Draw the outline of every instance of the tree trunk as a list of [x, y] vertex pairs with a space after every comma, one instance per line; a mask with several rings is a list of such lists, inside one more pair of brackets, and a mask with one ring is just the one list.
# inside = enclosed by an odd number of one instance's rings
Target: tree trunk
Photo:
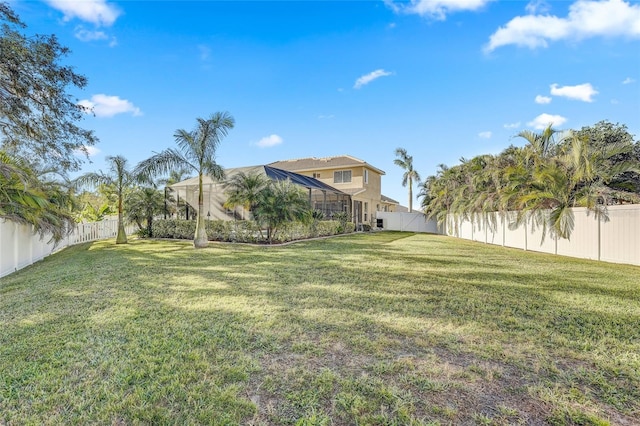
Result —
[[199, 178], [198, 210], [196, 226], [195, 234], [194, 239], [194, 248], [204, 248], [208, 246], [208, 241], [205, 224], [205, 221], [203, 213], [203, 177], [200, 173]]
[[409, 198], [408, 202], [409, 213], [412, 213], [412, 203], [413, 199], [412, 190], [412, 179], [410, 178], [408, 179], [409, 193]]
[[123, 217], [123, 206], [122, 195], [119, 195], [118, 202], [118, 230], [116, 240], [116, 244], [127, 244], [127, 238], [124, 226]]

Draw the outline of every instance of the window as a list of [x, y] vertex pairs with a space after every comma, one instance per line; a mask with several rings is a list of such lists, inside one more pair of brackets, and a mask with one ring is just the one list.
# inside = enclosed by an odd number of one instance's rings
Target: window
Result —
[[351, 170], [344, 170], [342, 171], [338, 171], [334, 172], [334, 183], [350, 183], [351, 181]]
[[364, 221], [366, 222], [368, 219], [368, 202], [364, 202]]
[[364, 183], [367, 184], [369, 183], [369, 173], [367, 169], [364, 169]]
[[320, 178], [320, 173], [313, 173], [313, 178], [318, 179]]

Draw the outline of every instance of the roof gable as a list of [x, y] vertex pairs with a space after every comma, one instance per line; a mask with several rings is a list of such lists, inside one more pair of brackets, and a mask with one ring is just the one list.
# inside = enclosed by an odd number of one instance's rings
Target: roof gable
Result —
[[352, 167], [365, 167], [378, 173], [384, 176], [385, 172], [373, 166], [362, 160], [352, 156], [346, 155], [340, 155], [342, 156], [325, 157], [323, 158], [311, 157], [279, 161], [274, 162], [269, 164], [269, 166], [286, 170], [299, 172], [306, 171]]

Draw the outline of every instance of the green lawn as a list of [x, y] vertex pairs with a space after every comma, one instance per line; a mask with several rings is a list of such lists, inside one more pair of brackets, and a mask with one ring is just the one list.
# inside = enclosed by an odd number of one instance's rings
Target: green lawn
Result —
[[257, 425], [594, 424], [640, 424], [640, 267], [592, 262], [497, 247], [439, 236], [384, 232], [305, 242], [279, 247], [254, 247], [219, 243], [197, 252], [190, 242], [136, 241], [117, 247], [112, 240], [72, 247], [0, 280], [0, 424], [244, 424]]

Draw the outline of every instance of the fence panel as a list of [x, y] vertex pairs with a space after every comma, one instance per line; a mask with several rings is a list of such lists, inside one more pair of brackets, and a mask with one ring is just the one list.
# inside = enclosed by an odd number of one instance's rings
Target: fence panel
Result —
[[523, 226], [513, 229], [509, 224], [515, 223], [516, 219], [517, 213], [513, 212], [506, 212], [505, 215], [504, 236], [504, 246], [523, 249], [523, 250], [527, 248], [527, 237], [526, 230]]
[[[100, 222], [77, 224], [72, 233], [56, 245], [49, 241], [49, 237], [41, 238], [32, 232], [31, 226], [17, 224], [10, 221], [0, 220], [0, 278], [41, 260], [56, 251], [71, 245], [115, 237], [117, 233], [117, 219], [108, 219]], [[130, 225], [124, 228], [128, 236], [136, 231], [135, 225]]]
[[[569, 239], [558, 239], [558, 249], [557, 254], [573, 257], [598, 260], [598, 254], [599, 234], [598, 223], [593, 212], [589, 212], [586, 208], [573, 208], [574, 218], [574, 228]], [[617, 237], [620, 242], [626, 237], [622, 234]]]
[[[551, 237], [548, 233], [544, 235], [542, 227], [536, 227], [532, 226], [533, 219], [529, 217], [524, 228], [526, 235], [526, 249], [528, 250], [552, 254], [556, 254], [557, 248], [556, 239]], [[548, 211], [545, 217], [548, 217]]]
[[0, 246], [1, 250], [0, 261], [0, 277], [8, 274], [14, 271], [16, 266], [16, 259], [14, 247], [15, 236], [17, 225], [12, 222], [4, 221], [0, 220]]
[[427, 219], [425, 215], [421, 213], [395, 212], [377, 212], [376, 213], [376, 219], [383, 219], [383, 229], [387, 230], [432, 233], [440, 233], [436, 221]]
[[600, 259], [605, 261], [627, 263], [640, 265], [640, 207], [635, 205], [629, 206], [613, 206], [608, 209], [609, 213], [609, 221], [600, 223], [600, 239], [601, 243], [600, 248]]
[[574, 228], [569, 240], [560, 238], [556, 240], [547, 234], [543, 243], [541, 228], [532, 228], [531, 219], [515, 228], [509, 225], [515, 222], [517, 212], [507, 212], [504, 219], [498, 214], [495, 227], [487, 227], [486, 223], [473, 225], [470, 221], [461, 221], [456, 229], [450, 229], [448, 234], [456, 237], [509, 247], [580, 258], [599, 260], [617, 263], [640, 265], [640, 205], [608, 206], [609, 221], [597, 220], [593, 213], [584, 208], [574, 208]]

